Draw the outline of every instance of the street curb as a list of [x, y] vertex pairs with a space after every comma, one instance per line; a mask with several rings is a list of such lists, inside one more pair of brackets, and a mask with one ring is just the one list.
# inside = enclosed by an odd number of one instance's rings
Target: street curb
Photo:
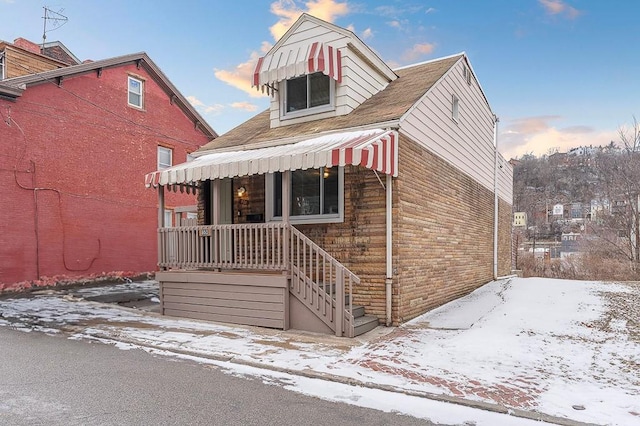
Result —
[[[157, 345], [142, 343], [132, 339], [122, 338], [115, 338], [107, 334], [99, 333], [87, 333], [85, 330], [84, 335], [105, 341], [111, 341], [115, 343], [124, 343], [143, 348], [147, 348], [159, 351], [224, 362], [309, 378], [323, 380], [353, 386], [357, 386], [396, 393], [464, 406], [536, 421], [540, 421], [565, 426], [598, 426], [597, 424], [580, 422], [562, 417], [547, 414], [535, 411], [531, 411], [506, 407], [500, 404], [473, 400], [452, 396], [422, 391], [409, 390], [387, 385], [309, 370], [296, 370], [239, 359], [234, 356], [221, 356], [176, 349], [170, 349]], [[64, 326], [61, 330], [74, 333], [79, 331]]]

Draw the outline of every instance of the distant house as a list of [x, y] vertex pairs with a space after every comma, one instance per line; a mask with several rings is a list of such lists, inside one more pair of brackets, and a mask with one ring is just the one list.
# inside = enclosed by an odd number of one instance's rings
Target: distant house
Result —
[[[0, 42], [3, 79], [0, 83], [0, 139], [3, 145], [0, 160], [0, 205], [5, 219], [0, 223], [0, 290], [25, 285], [52, 284], [58, 280], [121, 272], [136, 273], [155, 271], [157, 260], [155, 237], [157, 224], [157, 198], [153, 193], [133, 184], [142, 180], [146, 171], [184, 162], [189, 154], [217, 135], [150, 58], [144, 52], [82, 64], [59, 42], [47, 43], [44, 48], [20, 38], [15, 44]], [[197, 202], [193, 193], [168, 194], [165, 200], [167, 225], [190, 214], [195, 217]]]
[[159, 266], [168, 270], [160, 273], [163, 314], [279, 328], [292, 328], [348, 336], [358, 335], [381, 323], [400, 324], [511, 271], [512, 167], [495, 151], [494, 136], [496, 119], [469, 61], [463, 53], [393, 70], [350, 31], [304, 14], [257, 64], [251, 83], [271, 97], [271, 107], [196, 151], [194, 161], [147, 174], [146, 185], [159, 189], [160, 198], [168, 186], [199, 189], [199, 227], [160, 229]]
[[516, 227], [526, 227], [527, 225], [527, 216], [526, 212], [515, 212], [513, 215], [513, 226]]
[[576, 255], [580, 253], [580, 247], [582, 239], [582, 235], [578, 233], [563, 233], [561, 237], [561, 253], [560, 251], [561, 258], [567, 258], [565, 257]]

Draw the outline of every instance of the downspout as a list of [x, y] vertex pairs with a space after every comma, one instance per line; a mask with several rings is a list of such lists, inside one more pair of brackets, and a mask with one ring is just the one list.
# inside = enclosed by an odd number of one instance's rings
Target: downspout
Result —
[[392, 322], [392, 281], [393, 283], [392, 245], [392, 176], [388, 174], [386, 176], [386, 252], [386, 277], [385, 281], [386, 291], [386, 326], [391, 326]]
[[494, 113], [494, 132], [493, 136], [494, 152], [494, 232], [493, 273], [493, 278], [495, 281], [498, 277], [498, 236], [499, 216], [498, 207], [499, 209], [498, 188], [498, 152], [497, 147], [498, 139], [497, 135], [499, 118]]

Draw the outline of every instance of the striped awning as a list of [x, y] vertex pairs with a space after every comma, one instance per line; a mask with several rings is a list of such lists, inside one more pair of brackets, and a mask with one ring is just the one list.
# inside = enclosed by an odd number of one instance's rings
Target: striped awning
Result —
[[253, 74], [252, 85], [258, 88], [274, 88], [278, 82], [295, 77], [318, 72], [322, 72], [339, 82], [342, 82], [342, 59], [340, 50], [332, 46], [317, 42], [306, 45], [302, 45], [288, 49], [279, 49], [276, 53], [259, 58]]
[[398, 171], [398, 133], [394, 130], [373, 129], [330, 134], [290, 144], [254, 149], [220, 152], [214, 152], [198, 157], [192, 161], [150, 173], [145, 176], [145, 186], [188, 185], [200, 181], [237, 177], [250, 175], [348, 165], [357, 165], [397, 177]]

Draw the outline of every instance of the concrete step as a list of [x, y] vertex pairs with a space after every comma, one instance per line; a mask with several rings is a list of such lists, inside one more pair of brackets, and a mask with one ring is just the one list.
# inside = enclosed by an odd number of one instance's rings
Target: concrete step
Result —
[[379, 325], [378, 317], [368, 315], [364, 315], [354, 319], [354, 336], [358, 336], [363, 334], [375, 328]]

